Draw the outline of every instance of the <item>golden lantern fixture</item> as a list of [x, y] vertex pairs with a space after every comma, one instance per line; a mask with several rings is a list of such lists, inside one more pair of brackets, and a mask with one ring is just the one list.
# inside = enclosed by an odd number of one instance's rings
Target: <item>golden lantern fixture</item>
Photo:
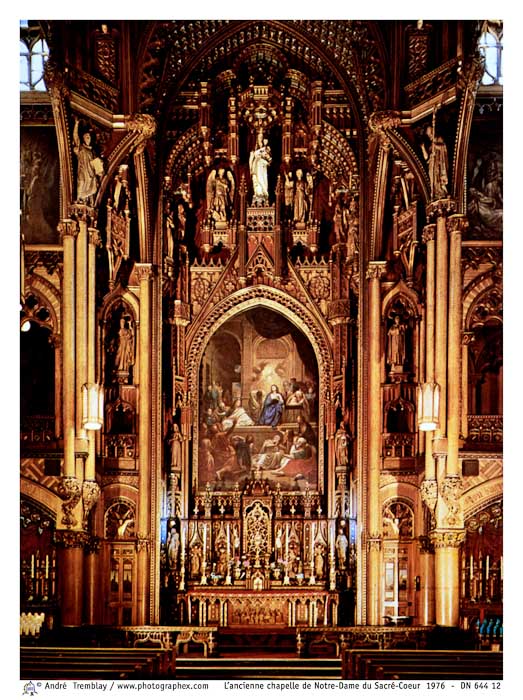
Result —
[[418, 385], [417, 390], [417, 422], [419, 430], [424, 431], [433, 431], [439, 427], [439, 415], [440, 393], [440, 388], [438, 384], [434, 382], [426, 382]]
[[104, 403], [103, 388], [95, 383], [90, 383], [82, 385], [82, 404], [83, 408], [82, 425], [86, 430], [97, 430], [101, 429], [103, 422], [103, 405]]

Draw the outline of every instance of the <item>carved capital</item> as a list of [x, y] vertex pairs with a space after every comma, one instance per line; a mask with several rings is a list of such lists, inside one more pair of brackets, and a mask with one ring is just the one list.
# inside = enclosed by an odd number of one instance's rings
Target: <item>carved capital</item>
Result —
[[484, 73], [484, 62], [483, 57], [477, 54], [461, 67], [461, 70], [458, 69], [458, 87], [464, 91], [468, 89], [474, 92], [478, 89], [481, 80]]
[[386, 271], [387, 263], [386, 261], [369, 261], [366, 276], [367, 279], [380, 279]]
[[150, 281], [153, 277], [153, 267], [151, 263], [135, 263], [134, 269], [138, 278], [140, 282], [145, 281]]
[[69, 213], [70, 217], [75, 219], [76, 221], [84, 223], [88, 226], [96, 227], [97, 219], [97, 210], [88, 204], [73, 202], [69, 208]]
[[445, 521], [449, 526], [457, 525], [459, 521], [459, 514], [460, 504], [459, 500], [461, 496], [463, 488], [463, 484], [460, 476], [456, 475], [449, 475], [451, 476], [446, 476], [440, 486], [440, 494], [443, 499], [448, 510]]
[[434, 480], [424, 480], [420, 487], [420, 493], [422, 501], [432, 514], [434, 512], [437, 502], [438, 494], [438, 487], [437, 482], [434, 478]]
[[64, 219], [60, 221], [57, 227], [58, 232], [59, 232], [62, 244], [63, 244], [65, 237], [70, 237], [74, 239], [77, 237], [79, 231], [77, 222], [72, 219]]
[[80, 500], [82, 493], [81, 483], [80, 480], [72, 476], [67, 476], [62, 478], [58, 488], [59, 495], [64, 501], [62, 508], [63, 513], [62, 522], [69, 527], [73, 527], [77, 525], [77, 520], [73, 513], [74, 509]]
[[453, 214], [448, 217], [447, 222], [447, 230], [449, 234], [456, 233], [462, 234], [467, 229], [469, 225], [467, 217], [463, 214]]
[[423, 229], [422, 236], [422, 240], [425, 245], [429, 241], [435, 240], [436, 232], [436, 225], [432, 223], [433, 224], [427, 224]]
[[84, 548], [91, 538], [89, 534], [83, 531], [74, 530], [55, 530], [53, 541], [57, 545], [66, 549], [79, 548]]
[[431, 223], [436, 221], [438, 218], [447, 217], [456, 212], [456, 201], [450, 198], [435, 200], [429, 204], [426, 209], [427, 218]]
[[100, 494], [100, 488], [96, 481], [84, 481], [82, 485], [83, 512], [84, 522], [84, 527], [86, 526], [88, 515], [99, 498]]
[[102, 247], [102, 241], [98, 229], [90, 227], [88, 230], [88, 237], [89, 245], [96, 247]]
[[440, 530], [432, 531], [429, 536], [431, 542], [436, 549], [441, 548], [459, 548], [464, 541], [466, 532], [463, 528], [459, 530]]
[[88, 540], [85, 545], [85, 554], [99, 554], [101, 547], [101, 538], [97, 536], [90, 535]]

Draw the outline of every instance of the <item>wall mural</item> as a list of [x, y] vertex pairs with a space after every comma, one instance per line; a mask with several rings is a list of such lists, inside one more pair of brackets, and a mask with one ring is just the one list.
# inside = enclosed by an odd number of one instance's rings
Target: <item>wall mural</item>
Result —
[[21, 229], [25, 243], [32, 244], [43, 243], [54, 244], [59, 243], [57, 228], [59, 216], [58, 202], [59, 182], [59, 173], [56, 138], [54, 130], [46, 127], [32, 127], [21, 129], [20, 160], [20, 187]]
[[312, 346], [302, 333], [285, 318], [267, 308], [240, 314], [222, 325], [209, 341], [203, 357], [200, 372], [200, 395], [199, 404], [200, 426], [198, 472], [198, 488], [203, 489], [209, 484], [218, 490], [228, 490], [256, 475], [285, 491], [305, 490], [307, 486], [313, 489], [318, 487], [318, 367]]

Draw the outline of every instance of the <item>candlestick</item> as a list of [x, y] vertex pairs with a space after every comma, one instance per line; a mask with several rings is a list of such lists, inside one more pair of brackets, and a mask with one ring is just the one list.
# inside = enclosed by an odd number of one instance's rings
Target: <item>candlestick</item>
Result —
[[45, 564], [45, 578], [48, 579], [49, 575], [49, 557], [50, 556], [46, 555]]

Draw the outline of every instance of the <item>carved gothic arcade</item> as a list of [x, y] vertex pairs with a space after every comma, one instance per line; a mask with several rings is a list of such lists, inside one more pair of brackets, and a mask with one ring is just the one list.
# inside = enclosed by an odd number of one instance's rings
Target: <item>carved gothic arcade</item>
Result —
[[[484, 66], [477, 48], [484, 21], [196, 21], [41, 22], [39, 27], [49, 46], [44, 92], [21, 98], [22, 287], [22, 368], [21, 485], [23, 607], [43, 609], [60, 624], [261, 626], [381, 625], [386, 618], [453, 627], [465, 624], [478, 605], [502, 611], [502, 230], [501, 87], [482, 85]], [[100, 427], [86, 421], [88, 389], [104, 400]]]

